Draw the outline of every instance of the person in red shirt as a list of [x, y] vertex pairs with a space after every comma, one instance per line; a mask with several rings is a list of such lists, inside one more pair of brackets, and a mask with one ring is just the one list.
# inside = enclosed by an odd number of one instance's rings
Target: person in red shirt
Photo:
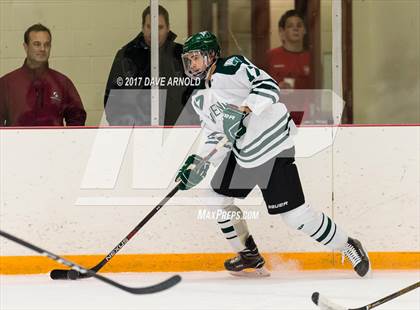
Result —
[[62, 74], [49, 68], [48, 61], [50, 55], [51, 45], [51, 34], [48, 28], [40, 24], [35, 24], [27, 29], [24, 35], [24, 48], [27, 56], [22, 67], [7, 74], [0, 78], [0, 126], [82, 126], [85, 124], [86, 114], [80, 97], [75, 87], [69, 78]]
[[[311, 78], [310, 59], [310, 53], [304, 47], [304, 38], [306, 31], [303, 17], [295, 10], [288, 10], [281, 17], [278, 24], [280, 37], [282, 42], [282, 46], [270, 50], [267, 54], [267, 71], [278, 83], [281, 89], [313, 89], [313, 83]], [[280, 100], [287, 105], [296, 123], [299, 125], [304, 114], [307, 121], [310, 116], [310, 92], [305, 91], [297, 92], [290, 92], [286, 91], [281, 93]], [[295, 114], [300, 120], [295, 119]], [[298, 116], [299, 113], [303, 115]]]
[[280, 37], [282, 42], [282, 46], [270, 50], [267, 55], [268, 61], [268, 73], [275, 78], [281, 88], [286, 89], [309, 89], [313, 88], [310, 76], [310, 53], [304, 49], [304, 38], [306, 30], [303, 18], [296, 10], [290, 10], [283, 14], [278, 23]]

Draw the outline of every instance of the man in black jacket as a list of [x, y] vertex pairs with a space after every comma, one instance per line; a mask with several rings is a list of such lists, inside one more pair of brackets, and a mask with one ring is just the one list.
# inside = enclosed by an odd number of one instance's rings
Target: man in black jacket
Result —
[[[110, 125], [151, 125], [150, 90], [151, 54], [150, 46], [151, 42], [151, 15], [149, 6], [142, 12], [142, 32], [135, 38], [119, 50], [116, 55], [110, 72], [105, 92], [104, 103], [107, 120]], [[179, 85], [167, 85], [169, 78], [185, 78], [181, 56], [183, 45], [174, 42], [176, 35], [169, 29], [169, 15], [165, 7], [159, 6], [159, 77], [164, 77], [165, 81], [159, 82], [159, 100], [160, 104], [159, 111], [159, 125], [174, 125], [197, 124], [198, 121], [193, 112], [184, 111], [182, 118], [180, 115], [188, 100], [193, 88]]]

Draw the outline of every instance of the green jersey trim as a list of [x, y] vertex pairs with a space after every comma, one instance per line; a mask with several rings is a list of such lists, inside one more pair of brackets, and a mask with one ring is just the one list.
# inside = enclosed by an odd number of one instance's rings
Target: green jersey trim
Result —
[[[260, 152], [269, 144], [277, 138], [283, 134], [288, 131], [290, 117], [284, 124], [285, 118], [284, 116], [280, 121], [262, 133], [258, 138], [253, 141], [248, 145], [241, 149], [239, 149], [234, 143], [234, 149], [240, 158], [244, 158], [253, 156]], [[284, 123], [283, 127], [280, 125]], [[263, 154], [267, 152], [264, 150]]]
[[253, 82], [252, 83], [253, 86], [257, 86], [258, 84], [270, 82], [277, 86], [278, 88], [278, 85], [276, 81], [270, 78], [270, 79], [257, 80]]
[[238, 161], [245, 163], [253, 162], [256, 161], [283, 143], [289, 136], [289, 132], [287, 131], [285, 135], [278, 141], [268, 148], [267, 150], [256, 157], [255, 158], [247, 159], [243, 158], [236, 150], [237, 149], [233, 149], [234, 154]]
[[277, 102], [277, 98], [273, 95], [260, 91], [253, 90], [249, 93], [252, 94], [254, 94], [264, 97], [270, 98], [273, 102], [272, 102], [273, 104]]
[[249, 65], [251, 64], [247, 61], [246, 61], [244, 57], [239, 55], [232, 55], [232, 56], [225, 58], [220, 58], [217, 60], [215, 72], [213, 73], [218, 73], [228, 75], [235, 75], [240, 68], [242, 64]]
[[255, 139], [242, 149], [242, 150], [246, 152], [246, 150], [253, 147], [254, 146], [263, 139], [265, 135], [268, 135], [273, 131], [282, 123], [284, 122], [288, 115], [286, 113], [280, 120], [270, 127], [263, 132]]

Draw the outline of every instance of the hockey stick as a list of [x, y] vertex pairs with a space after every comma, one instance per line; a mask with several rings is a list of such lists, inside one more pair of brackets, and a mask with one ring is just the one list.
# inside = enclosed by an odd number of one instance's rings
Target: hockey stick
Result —
[[[159, 203], [119, 244], [107, 255], [96, 265], [90, 269], [93, 273], [97, 272], [113, 258], [144, 225], [166, 204], [169, 200], [172, 197], [179, 191], [178, 183]], [[50, 272], [50, 277], [55, 280], [60, 279], [60, 280], [69, 279], [74, 280], [82, 278], [87, 278], [93, 275], [90, 273], [81, 273], [74, 269], [68, 270], [59, 269], [55, 269]], [[228, 142], [227, 138], [223, 138], [222, 140], [218, 142], [213, 150], [206, 156], [203, 159], [194, 169], [198, 169], [207, 161], [221, 148]]]
[[317, 292], [312, 293], [312, 301], [322, 310], [368, 310], [378, 306], [393, 299], [402, 295], [419, 287], [420, 285], [420, 281], [407, 287], [387, 296], [365, 306], [357, 308], [346, 308], [336, 304], [331, 301]]
[[170, 278], [164, 281], [154, 285], [146, 287], [131, 287], [123, 285], [108, 278], [100, 275], [94, 272], [55, 254], [38, 247], [28, 242], [18, 238], [5, 232], [0, 229], [0, 235], [12, 241], [17, 243], [53, 260], [58, 262], [71, 268], [81, 274], [86, 274], [99, 280], [118, 288], [130, 293], [135, 294], [149, 294], [159, 292], [170, 288], [175, 285], [181, 281], [181, 277], [178, 275], [173, 276]]

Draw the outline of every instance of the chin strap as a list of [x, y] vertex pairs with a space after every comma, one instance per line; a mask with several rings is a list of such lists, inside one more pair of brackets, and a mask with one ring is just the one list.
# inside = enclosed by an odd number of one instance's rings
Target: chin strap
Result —
[[206, 69], [206, 80], [210, 80], [211, 77], [214, 72], [215, 71], [217, 58], [215, 58], [215, 59], [211, 65]]

